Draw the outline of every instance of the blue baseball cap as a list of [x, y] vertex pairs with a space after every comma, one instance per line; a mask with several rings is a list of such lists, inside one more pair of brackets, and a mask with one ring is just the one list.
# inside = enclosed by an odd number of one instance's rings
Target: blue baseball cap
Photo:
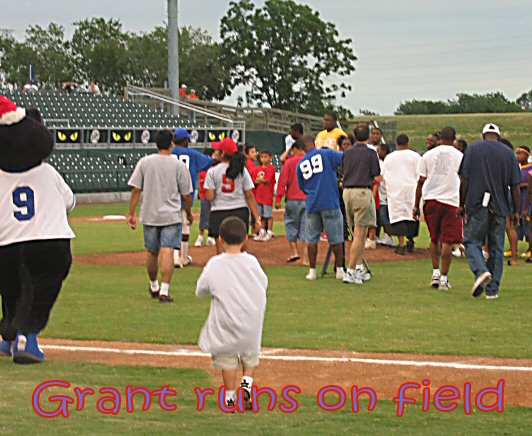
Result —
[[192, 139], [192, 135], [188, 133], [189, 132], [185, 129], [181, 128], [177, 129], [176, 129], [174, 133], [174, 139], [179, 141], [187, 138], [190, 139]]

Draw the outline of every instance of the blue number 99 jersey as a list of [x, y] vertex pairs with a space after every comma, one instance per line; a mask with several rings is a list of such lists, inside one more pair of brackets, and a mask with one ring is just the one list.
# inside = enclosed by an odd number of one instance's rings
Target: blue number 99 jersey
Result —
[[329, 149], [316, 149], [306, 154], [298, 165], [297, 172], [299, 187], [307, 195], [306, 208], [307, 213], [318, 212], [331, 209], [340, 209], [337, 169], [342, 166], [343, 154]]
[[189, 170], [191, 176], [193, 188], [194, 192], [195, 191], [198, 178], [200, 172], [208, 170], [214, 163], [213, 159], [196, 150], [183, 147], [174, 147], [173, 153], [177, 158], [181, 162], [186, 165]]

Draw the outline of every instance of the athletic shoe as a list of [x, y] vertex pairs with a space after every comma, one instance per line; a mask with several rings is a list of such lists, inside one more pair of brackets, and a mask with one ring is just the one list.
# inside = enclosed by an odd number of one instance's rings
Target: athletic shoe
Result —
[[159, 291], [153, 292], [155, 291], [152, 291], [150, 286], [149, 285], [148, 289], [152, 299], [156, 299], [159, 298]]
[[406, 245], [406, 249], [409, 253], [413, 253], [414, 252], [415, 244], [413, 240], [409, 240]]
[[195, 243], [195, 247], [202, 247], [204, 244], [204, 237], [201, 235], [199, 235]]
[[267, 242], [271, 240], [272, 238], [271, 232], [266, 232], [261, 236], [259, 237], [259, 241], [263, 242]]
[[[31, 364], [40, 363], [45, 361], [45, 356], [42, 350], [38, 347], [37, 336], [34, 334], [28, 334], [28, 336], [18, 335], [15, 341], [13, 349], [13, 359], [14, 363], [21, 364]], [[19, 345], [23, 346], [21, 345], [25, 339], [26, 341], [25, 347], [24, 351], [19, 351]], [[18, 338], [23, 338], [22, 343]]]
[[192, 258], [189, 254], [186, 259], [181, 259], [182, 264], [182, 268], [186, 266], [189, 266], [192, 262]]
[[449, 282], [448, 281], [444, 282], [442, 280], [439, 284], [438, 289], [440, 291], [449, 291], [451, 290], [451, 286]]
[[488, 272], [484, 272], [476, 281], [472, 289], [472, 294], [474, 298], [478, 297], [483, 293], [485, 289], [489, 284], [492, 280], [492, 275]]
[[376, 242], [379, 243], [381, 245], [388, 246], [392, 246], [394, 245], [394, 241], [393, 237], [385, 233], [384, 233], [382, 237]]
[[310, 281], [313, 281], [317, 279], [317, 273], [316, 269], [310, 269], [308, 275], [307, 273], [306, 279]]
[[465, 253], [463, 251], [463, 247], [462, 245], [458, 245], [452, 252], [452, 255], [455, 257], [459, 258], [463, 257]]
[[184, 267], [182, 262], [181, 258], [177, 259], [174, 259], [174, 267], [177, 268], [182, 268]]
[[249, 410], [250, 411], [252, 410], [251, 389], [251, 388], [248, 383], [247, 383], [243, 381], [240, 386], [242, 390], [244, 396], [244, 400], [245, 410]]
[[253, 238], [256, 241], [262, 241], [263, 239], [266, 235], [266, 231], [263, 229], [262, 229], [258, 232], [260, 233]]
[[216, 245], [216, 241], [215, 238], [211, 237], [208, 237], [206, 246], [214, 246]]
[[269, 239], [274, 239], [275, 237], [275, 235], [272, 230], [268, 230], [267, 233], [267, 234], [269, 237]]
[[403, 247], [397, 246], [394, 250], [395, 253], [401, 255], [406, 255], [406, 247]]
[[512, 251], [510, 250], [508, 250], [504, 252], [504, 257], [507, 258], [511, 258], [512, 256]]
[[432, 275], [430, 286], [434, 288], [438, 288], [440, 284], [441, 275], [433, 274], [433, 277]]
[[360, 285], [363, 283], [362, 279], [359, 274], [358, 275], [356, 271], [353, 273], [349, 271], [346, 271], [346, 272], [343, 279], [343, 283]]
[[365, 242], [365, 249], [372, 250], [372, 249], [376, 249], [376, 241], [371, 239], [367, 238]]
[[357, 268], [356, 273], [362, 281], [363, 282], [369, 282], [367, 281], [371, 280], [372, 276], [366, 269], [365, 266], [363, 269], [358, 269]]
[[174, 301], [174, 299], [168, 295], [160, 295], [159, 298], [159, 302], [162, 303], [173, 303]]
[[530, 250], [528, 250], [528, 251], [520, 255], [522, 256], [519, 256], [523, 259], [527, 260], [528, 259], [532, 259], [532, 251]]
[[499, 298], [497, 293], [493, 295], [487, 295], [485, 296], [486, 300], [494, 300]]
[[336, 279], [339, 280], [343, 280], [345, 275], [345, 272], [343, 268], [337, 268], [336, 273]]
[[11, 357], [12, 353], [11, 352], [11, 341], [2, 340], [0, 343], [0, 357], [4, 356], [5, 357]]

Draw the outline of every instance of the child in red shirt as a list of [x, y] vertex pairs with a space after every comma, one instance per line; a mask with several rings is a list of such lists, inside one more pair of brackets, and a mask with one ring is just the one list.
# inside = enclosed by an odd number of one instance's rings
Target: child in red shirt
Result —
[[276, 168], [271, 164], [273, 156], [270, 151], [262, 151], [259, 155], [259, 159], [261, 166], [256, 167], [253, 176], [253, 180], [256, 186], [255, 196], [261, 218], [262, 227], [259, 234], [254, 240], [267, 241], [272, 239], [273, 235], [272, 231], [273, 225], [273, 210], [274, 192], [276, 180]]

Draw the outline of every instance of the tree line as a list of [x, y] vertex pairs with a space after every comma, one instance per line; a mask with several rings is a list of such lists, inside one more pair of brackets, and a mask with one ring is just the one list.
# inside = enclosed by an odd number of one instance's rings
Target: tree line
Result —
[[[334, 24], [322, 20], [315, 10], [290, 0], [267, 0], [263, 7], [258, 8], [249, 0], [231, 1], [226, 15], [222, 18], [220, 42], [215, 41], [206, 31], [198, 28], [184, 27], [179, 30], [179, 58], [180, 80], [205, 100], [223, 100], [237, 85], [246, 85], [250, 90], [241, 104], [263, 105], [292, 111], [321, 114], [328, 110], [337, 110], [348, 115], [347, 109], [336, 106], [335, 96], [350, 91], [351, 87], [344, 83], [326, 84], [325, 79], [332, 75], [343, 77], [354, 72], [355, 57], [351, 40], [341, 38]], [[147, 33], [125, 32], [120, 21], [114, 19], [90, 18], [75, 23], [72, 37], [67, 39], [63, 25], [52, 23], [47, 27], [29, 26], [22, 41], [9, 36], [0, 37], [0, 80], [4, 87], [21, 87], [29, 79], [29, 64], [33, 64], [38, 87], [46, 89], [56, 89], [64, 82], [73, 80], [79, 82], [94, 80], [104, 92], [120, 95], [127, 84], [148, 87], [163, 87], [167, 79], [167, 26], [159, 26]]]

